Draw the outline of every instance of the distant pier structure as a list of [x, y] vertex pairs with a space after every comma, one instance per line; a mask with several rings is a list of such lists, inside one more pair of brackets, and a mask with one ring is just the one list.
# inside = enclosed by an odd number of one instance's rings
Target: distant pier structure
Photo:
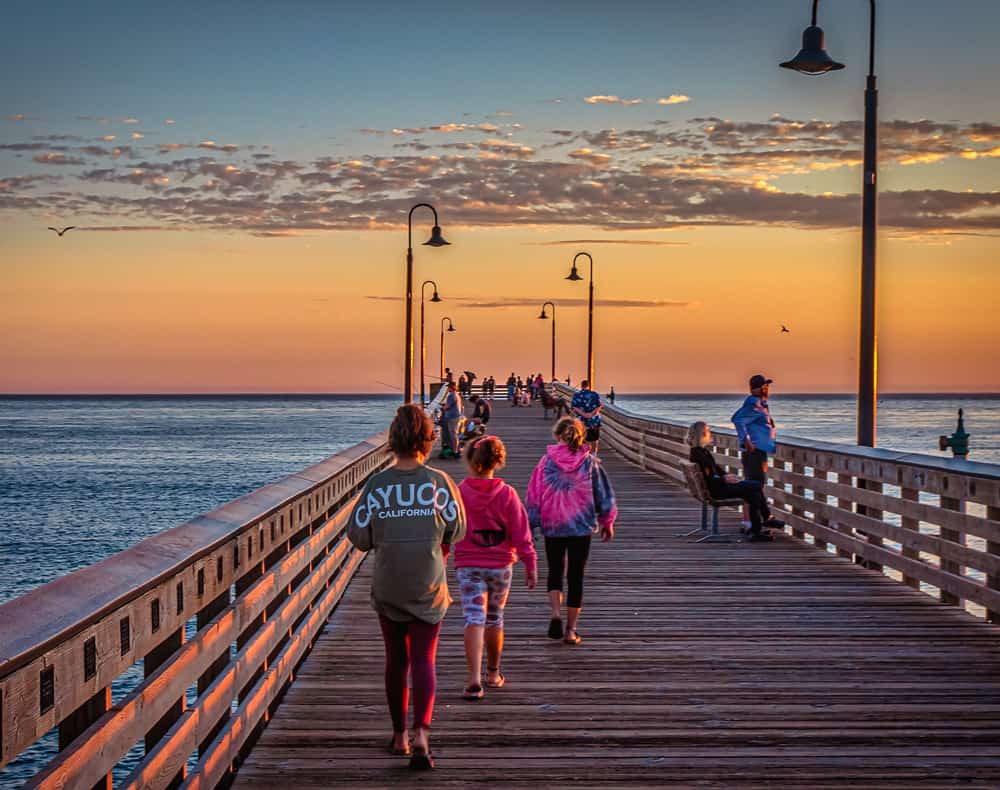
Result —
[[[605, 406], [601, 454], [618, 491], [621, 514], [616, 541], [592, 548], [580, 648], [569, 648], [544, 638], [548, 615], [543, 591], [526, 592], [518, 575], [508, 610], [507, 686], [474, 706], [459, 700], [464, 669], [459, 611], [449, 613], [441, 639], [438, 705], [433, 740], [440, 768], [426, 781], [437, 788], [478, 784], [598, 786], [778, 783], [790, 788], [841, 785], [884, 787], [1000, 786], [1000, 465], [794, 439], [780, 442], [773, 459], [768, 493], [788, 526], [773, 544], [742, 542], [737, 510], [723, 510], [719, 534], [729, 542], [697, 542], [702, 507], [685, 485], [686, 425]], [[52, 749], [27, 786], [53, 788], [362, 787], [391, 785], [406, 778], [405, 763], [384, 753], [389, 727], [382, 689], [382, 647], [368, 602], [368, 563], [344, 538], [346, 516], [365, 479], [391, 462], [385, 433], [0, 606], [0, 767], [36, 746]], [[532, 467], [548, 442], [551, 425], [536, 408], [496, 408], [490, 428], [508, 443], [507, 480], [523, 492]], [[719, 463], [737, 472], [740, 464], [734, 435], [719, 429], [712, 448]], [[112, 701], [112, 685], [140, 661], [143, 677]], [[440, 462], [458, 478], [465, 471], [459, 462]]]

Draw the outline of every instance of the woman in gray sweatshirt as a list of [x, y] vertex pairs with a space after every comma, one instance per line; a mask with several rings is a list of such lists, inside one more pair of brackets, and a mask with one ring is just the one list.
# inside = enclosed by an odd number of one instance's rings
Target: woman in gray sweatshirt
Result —
[[[353, 509], [347, 529], [348, 538], [359, 550], [375, 552], [371, 594], [372, 604], [378, 615], [386, 649], [385, 688], [393, 726], [393, 737], [388, 749], [395, 755], [411, 755], [410, 768], [427, 769], [435, 767], [428, 742], [436, 688], [436, 652], [441, 624], [450, 603], [445, 570], [447, 548], [465, 536], [466, 520], [461, 498], [453, 480], [444, 472], [425, 466], [434, 438], [433, 425], [421, 407], [410, 404], [399, 408], [389, 430], [389, 445], [396, 457], [396, 464], [369, 478]], [[414, 718], [412, 753], [406, 732], [408, 700], [407, 675], [412, 679]]]

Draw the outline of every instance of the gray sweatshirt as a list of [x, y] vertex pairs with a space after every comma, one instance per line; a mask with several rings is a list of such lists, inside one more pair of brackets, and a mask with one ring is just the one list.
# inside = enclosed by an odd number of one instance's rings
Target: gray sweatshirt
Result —
[[418, 620], [433, 624], [442, 620], [451, 601], [447, 586], [445, 558], [441, 544], [453, 544], [462, 539], [466, 531], [466, 518], [460, 495], [454, 482], [445, 472], [425, 466], [410, 470], [401, 470], [393, 466], [369, 478], [351, 514], [347, 530], [348, 539], [361, 551], [374, 551], [375, 559], [371, 595], [373, 608], [381, 615], [398, 622]]

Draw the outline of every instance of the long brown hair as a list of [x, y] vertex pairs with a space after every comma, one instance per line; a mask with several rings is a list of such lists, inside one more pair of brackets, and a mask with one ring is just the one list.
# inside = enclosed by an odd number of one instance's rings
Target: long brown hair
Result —
[[578, 451], [583, 445], [585, 438], [585, 430], [581, 421], [572, 417], [566, 416], [557, 421], [553, 429], [553, 435], [556, 440], [564, 444], [574, 453]]

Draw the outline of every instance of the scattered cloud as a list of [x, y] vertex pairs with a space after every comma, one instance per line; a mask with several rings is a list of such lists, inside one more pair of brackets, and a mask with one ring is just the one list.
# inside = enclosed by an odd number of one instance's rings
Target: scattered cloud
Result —
[[74, 157], [59, 153], [50, 152], [42, 154], [36, 154], [31, 160], [39, 164], [50, 165], [81, 165], [85, 164], [85, 160], [79, 157]]
[[600, 167], [608, 165], [612, 159], [611, 155], [594, 152], [589, 148], [581, 148], [571, 151], [567, 154], [570, 158], [583, 160], [595, 166]]
[[164, 124], [168, 126], [176, 125], [176, 121], [173, 119], [167, 118], [169, 119], [165, 119]]
[[644, 101], [640, 98], [627, 99], [614, 95], [593, 95], [584, 97], [583, 101], [589, 104], [611, 104], [627, 106], [631, 106], [640, 104]]
[[675, 241], [640, 239], [630, 239], [622, 238], [606, 239], [575, 239], [555, 240], [539, 242], [526, 242], [530, 246], [572, 246], [595, 245], [624, 245], [647, 246], [689, 246], [691, 242], [683, 241]]
[[660, 105], [672, 105], [690, 102], [691, 98], [684, 94], [672, 94], [668, 97], [662, 97], [657, 99], [656, 103]]
[[122, 118], [121, 121], [124, 124], [137, 124], [141, 121], [132, 117]]
[[[456, 303], [464, 307], [476, 309], [526, 307], [537, 309], [538, 305], [547, 300], [545, 297], [514, 297], [485, 300], [480, 297], [449, 297], [446, 301], [450, 303]], [[595, 306], [618, 308], [637, 308], [641, 309], [660, 308], [684, 308], [701, 306], [699, 301], [680, 301], [660, 299], [623, 299], [595, 299]], [[589, 299], [581, 298], [569, 298], [557, 300], [558, 307], [586, 307]], [[373, 301], [402, 302], [404, 297], [392, 296], [370, 295], [365, 298]]]
[[131, 139], [136, 140], [142, 139], [146, 136], [142, 133], [138, 132], [133, 132], [131, 135]]

